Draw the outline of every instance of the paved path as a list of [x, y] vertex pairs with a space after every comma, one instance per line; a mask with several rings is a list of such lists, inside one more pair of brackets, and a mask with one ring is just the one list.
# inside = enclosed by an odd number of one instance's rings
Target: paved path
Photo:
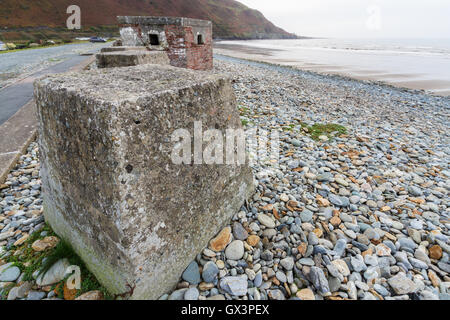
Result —
[[11, 85], [0, 91], [0, 125], [2, 124], [15, 114], [19, 109], [32, 99], [33, 95], [33, 81], [37, 78], [46, 74], [66, 72], [65, 71], [89, 58], [85, 56], [75, 56], [63, 62], [52, 66], [42, 71], [38, 72], [15, 84]]
[[[64, 61], [57, 64], [52, 65], [45, 69], [37, 72], [26, 78], [1, 90], [0, 91], [0, 126], [11, 117], [23, 106], [32, 99], [33, 93], [33, 81], [39, 77], [48, 74], [64, 72], [90, 58], [89, 57], [79, 55], [80, 51], [73, 50], [73, 48], [66, 48], [70, 51]], [[90, 47], [85, 47], [84, 53], [92, 54], [98, 51], [101, 47], [98, 45]], [[0, 66], [0, 73], [12, 67], [10, 62], [7, 66], [3, 60]], [[18, 60], [14, 53], [2, 55], [2, 58], [8, 58], [8, 60]], [[41, 54], [40, 49], [36, 49], [27, 51], [33, 51], [38, 56]], [[107, 46], [111, 44], [101, 44]], [[1, 69], [3, 65], [5, 69]]]
[[4, 88], [8, 85], [12, 84], [32, 74], [45, 69], [52, 65], [65, 61], [70, 58], [82, 54], [90, 52], [94, 52], [105, 46], [111, 45], [111, 43], [90, 43], [81, 43], [64, 45], [60, 46], [41, 48], [30, 50], [23, 50], [15, 52], [10, 52], [0, 55], [0, 89]]
[[[81, 70], [90, 63], [94, 61], [94, 56], [79, 55], [79, 52], [73, 52], [62, 62], [51, 65], [15, 83], [0, 90], [0, 185], [5, 180], [9, 172], [13, 167], [22, 153], [25, 151], [29, 143], [34, 139], [37, 126], [37, 122], [33, 97], [33, 83], [35, 79], [47, 74], [60, 73], [72, 70]], [[94, 53], [99, 50], [100, 46], [92, 46], [84, 53]], [[2, 69], [0, 64], [0, 72], [6, 72]], [[36, 70], [37, 66], [35, 66], [30, 70]], [[14, 57], [6, 54], [10, 59]], [[38, 51], [37, 49], [29, 51]], [[39, 56], [39, 52], [35, 53]]]

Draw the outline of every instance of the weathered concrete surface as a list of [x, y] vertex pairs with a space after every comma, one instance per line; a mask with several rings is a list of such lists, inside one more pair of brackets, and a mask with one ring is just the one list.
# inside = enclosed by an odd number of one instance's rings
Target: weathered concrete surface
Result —
[[[167, 51], [172, 66], [197, 70], [211, 70], [213, 66], [212, 33], [212, 21], [184, 18], [170, 17], [134, 16], [119, 16], [118, 19], [122, 45], [127, 46], [146, 46], [153, 50], [162, 50]], [[159, 39], [157, 44], [151, 44], [151, 36], [155, 36]]]
[[143, 46], [114, 46], [110, 47], [102, 48], [101, 51], [102, 53], [111, 52], [115, 52], [120, 51], [118, 52], [125, 51], [130, 51], [143, 50], [147, 50], [147, 48]]
[[247, 165], [174, 165], [171, 160], [171, 153], [175, 143], [170, 140], [174, 129], [186, 128], [193, 138], [193, 121], [202, 121], [204, 130], [214, 128], [222, 130], [241, 127], [233, 90], [229, 79], [220, 75], [157, 65], [144, 65], [135, 67], [109, 69], [50, 76], [34, 83], [39, 122], [39, 141], [41, 156], [41, 177], [43, 184], [44, 212], [46, 219], [55, 232], [70, 243], [103, 285], [113, 293], [123, 293], [135, 286], [132, 299], [155, 299], [175, 286], [184, 269], [220, 230], [251, 194], [254, 188], [251, 170]]
[[125, 24], [148, 25], [174, 25], [186, 27], [187, 26], [204, 27], [208, 27], [212, 25], [212, 22], [207, 20], [189, 18], [185, 17], [175, 17], [153, 16], [119, 16], [117, 17], [119, 24]]
[[128, 50], [127, 51], [109, 52], [104, 53], [100, 53], [96, 55], [96, 59], [98, 68], [107, 68], [122, 67], [135, 66], [143, 64], [154, 64], [169, 65], [170, 61], [166, 52], [162, 51]]

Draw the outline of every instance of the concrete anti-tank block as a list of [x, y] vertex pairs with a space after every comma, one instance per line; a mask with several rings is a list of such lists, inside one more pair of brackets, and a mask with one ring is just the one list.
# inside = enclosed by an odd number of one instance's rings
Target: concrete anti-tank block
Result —
[[174, 130], [184, 128], [194, 137], [194, 121], [201, 121], [203, 130], [241, 128], [234, 93], [229, 79], [225, 76], [160, 65], [143, 65], [135, 67], [106, 69], [48, 76], [35, 82], [35, 98], [39, 123], [39, 142], [41, 158], [41, 177], [43, 185], [44, 214], [47, 221], [58, 235], [69, 242], [102, 284], [114, 294], [132, 293], [132, 299], [156, 299], [173, 288], [188, 265], [239, 209], [254, 190], [253, 176], [249, 165], [207, 164], [174, 164], [170, 158], [175, 143], [171, 138]]
[[144, 50], [148, 50], [147, 47], [143, 46], [112, 46], [110, 47], [106, 47], [101, 49], [100, 52], [104, 53], [109, 52], [134, 51]]
[[162, 51], [129, 50], [121, 51], [100, 53], [96, 55], [96, 60], [98, 68], [109, 68], [122, 67], [135, 66], [145, 64], [154, 64], [169, 65], [170, 61], [166, 52]]

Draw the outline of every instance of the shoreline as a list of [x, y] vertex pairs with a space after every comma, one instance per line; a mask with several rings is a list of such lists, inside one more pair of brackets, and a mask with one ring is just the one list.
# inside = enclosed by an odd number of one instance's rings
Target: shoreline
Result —
[[298, 64], [301, 62], [290, 59], [281, 59], [275, 57], [275, 53], [285, 51], [281, 49], [266, 49], [237, 44], [223, 44], [219, 42], [214, 44], [214, 54], [221, 55], [253, 62], [265, 63], [276, 66], [290, 68], [306, 72], [311, 72], [322, 75], [329, 76], [340, 76], [344, 78], [379, 84], [384, 84], [393, 88], [408, 89], [442, 97], [450, 97], [450, 89], [448, 89], [449, 83], [442, 80], [421, 79], [414, 79], [412, 74], [397, 74], [379, 70], [359, 70], [349, 71], [344, 66], [303, 62], [303, 66]]
[[418, 89], [399, 86], [394, 85], [394, 84], [379, 80], [356, 78], [345, 74], [329, 73], [302, 69], [301, 67], [288, 65], [279, 64], [272, 62], [248, 58], [242, 58], [215, 52], [214, 56], [219, 58], [222, 57], [232, 62], [236, 62], [241, 61], [251, 63], [258, 67], [264, 65], [274, 69], [283, 69], [294, 73], [305, 74], [317, 77], [323, 77], [324, 80], [329, 79], [340, 80], [350, 82], [354, 82], [357, 84], [363, 84], [369, 86], [375, 86], [382, 87], [388, 90], [395, 90], [401, 92], [406, 92], [412, 94], [419, 94], [437, 98], [448, 99], [450, 98], [450, 96], [437, 94], [423, 89]]

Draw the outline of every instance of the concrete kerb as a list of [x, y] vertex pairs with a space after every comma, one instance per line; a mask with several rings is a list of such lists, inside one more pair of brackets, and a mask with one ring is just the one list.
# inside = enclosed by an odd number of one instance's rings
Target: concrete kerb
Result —
[[[13, 116], [0, 126], [0, 184], [3, 184], [6, 180], [10, 171], [14, 168], [20, 158], [21, 155], [25, 153], [30, 143], [36, 139], [37, 131], [37, 125], [36, 110], [34, 100], [31, 100], [18, 110]], [[70, 71], [84, 70], [95, 61], [95, 56], [91, 56], [81, 63], [71, 68]]]
[[26, 150], [31, 142], [36, 138], [37, 120], [35, 113], [35, 106], [34, 101], [30, 101], [0, 127], [0, 184], [4, 183], [9, 173], [14, 167], [20, 157]]

